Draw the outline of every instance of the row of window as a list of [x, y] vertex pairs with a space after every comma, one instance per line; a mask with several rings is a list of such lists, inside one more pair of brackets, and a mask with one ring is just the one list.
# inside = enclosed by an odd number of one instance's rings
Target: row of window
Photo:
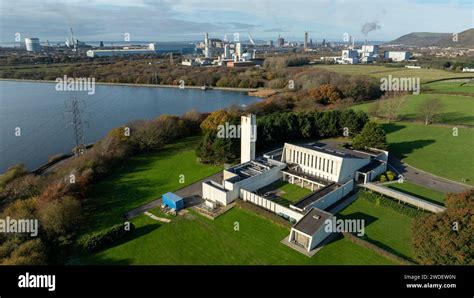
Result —
[[331, 174], [336, 174], [337, 168], [337, 164], [334, 160], [328, 159], [322, 157], [292, 149], [288, 148], [287, 151], [288, 160], [291, 162], [306, 166], [316, 170], [322, 171]]

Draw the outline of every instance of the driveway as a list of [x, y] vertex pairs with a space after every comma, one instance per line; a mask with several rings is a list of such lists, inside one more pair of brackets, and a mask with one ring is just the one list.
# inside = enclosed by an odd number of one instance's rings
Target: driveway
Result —
[[405, 179], [410, 182], [424, 186], [428, 188], [436, 190], [445, 193], [456, 193], [471, 189], [471, 186], [460, 183], [436, 176], [412, 167], [404, 163], [392, 155], [389, 155], [389, 166], [397, 172], [398, 174], [402, 174]]
[[[217, 173], [200, 180], [173, 192], [184, 199], [185, 208], [191, 207], [198, 204], [202, 203], [202, 182], [209, 180], [213, 180], [221, 184], [223, 177], [222, 171]], [[137, 216], [156, 207], [161, 206], [162, 202], [161, 198], [155, 200], [134, 209], [124, 214], [123, 217], [127, 220]]]

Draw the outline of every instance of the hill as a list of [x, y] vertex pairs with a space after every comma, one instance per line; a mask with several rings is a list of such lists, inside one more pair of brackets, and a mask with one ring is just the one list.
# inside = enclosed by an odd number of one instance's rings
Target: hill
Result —
[[408, 34], [402, 36], [385, 44], [407, 46], [414, 46], [418, 47], [429, 46], [452, 47], [463, 47], [474, 48], [474, 28], [471, 28], [462, 32], [458, 34], [458, 38], [457, 42], [453, 41], [453, 33], [443, 33], [421, 32], [415, 32]]

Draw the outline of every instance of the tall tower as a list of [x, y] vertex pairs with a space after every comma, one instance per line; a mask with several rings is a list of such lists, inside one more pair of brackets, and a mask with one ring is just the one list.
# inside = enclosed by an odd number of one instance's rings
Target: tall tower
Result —
[[205, 35], [205, 42], [204, 40], [205, 46], [205, 51], [204, 49], [205, 58], [210, 58], [211, 55], [210, 54], [209, 36], [207, 32]]
[[305, 32], [304, 43], [304, 50], [307, 50], [308, 48], [308, 32]]
[[257, 135], [256, 116], [253, 114], [249, 114], [245, 116], [241, 116], [241, 164], [255, 159], [255, 146]]

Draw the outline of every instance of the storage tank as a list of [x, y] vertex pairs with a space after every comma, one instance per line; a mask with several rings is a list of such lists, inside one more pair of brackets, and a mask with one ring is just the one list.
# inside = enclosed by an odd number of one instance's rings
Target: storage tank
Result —
[[25, 38], [25, 42], [26, 50], [29, 52], [36, 52], [40, 51], [41, 48], [39, 39], [37, 38]]

